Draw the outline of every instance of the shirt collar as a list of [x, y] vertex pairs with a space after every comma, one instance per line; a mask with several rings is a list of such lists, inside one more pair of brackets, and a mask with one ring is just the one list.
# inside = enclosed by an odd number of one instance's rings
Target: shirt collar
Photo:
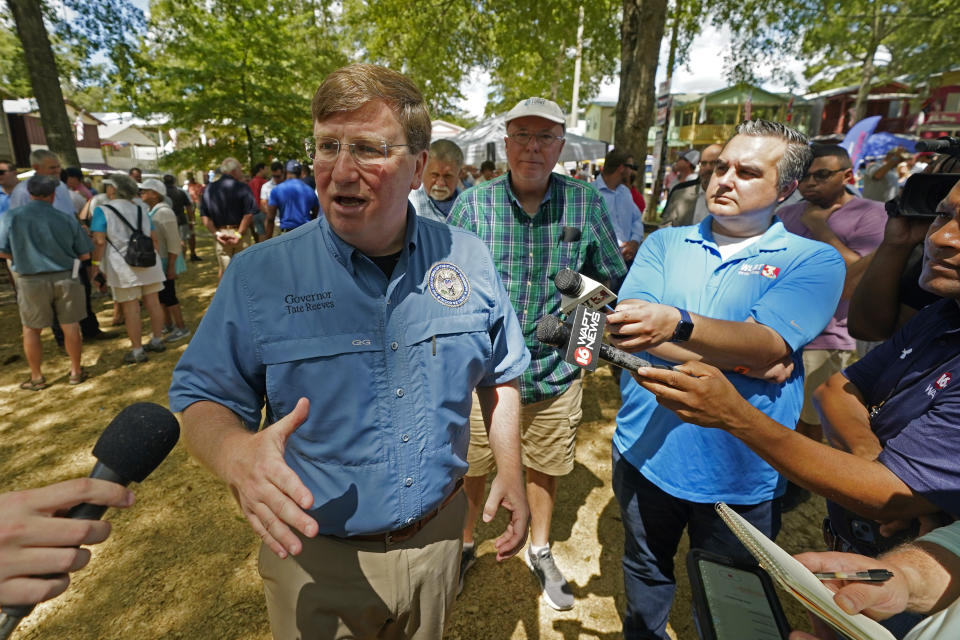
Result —
[[594, 182], [594, 186], [601, 191], [605, 190], [613, 192], [614, 190], [607, 186], [603, 179], [602, 174], [598, 174]]
[[[751, 247], [759, 251], [775, 251], [787, 249], [788, 233], [779, 218], [774, 216], [769, 227]], [[712, 229], [713, 215], [710, 214], [696, 226], [690, 227], [684, 239], [685, 241], [703, 244], [716, 247]]]
[[[538, 208], [538, 213], [545, 203], [551, 200], [554, 187], [558, 184], [555, 174], [551, 171], [548, 181], [547, 188]], [[519, 209], [523, 211], [522, 205], [512, 190], [510, 178], [511, 173], [509, 170], [504, 177], [504, 184], [506, 188], [509, 199], [514, 202]]]
[[[354, 254], [359, 252], [356, 248], [345, 241], [336, 234], [330, 226], [325, 216], [319, 216], [319, 226], [331, 255], [353, 275], [355, 275], [354, 260]], [[415, 207], [408, 201], [406, 216], [406, 226], [404, 242], [404, 249], [412, 253], [416, 249], [419, 226], [419, 222]]]

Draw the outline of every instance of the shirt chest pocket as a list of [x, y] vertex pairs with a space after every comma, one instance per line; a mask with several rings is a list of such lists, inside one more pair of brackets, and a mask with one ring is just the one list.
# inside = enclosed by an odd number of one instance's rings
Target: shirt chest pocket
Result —
[[[261, 345], [262, 359], [266, 367], [266, 384], [267, 398], [273, 415], [284, 416], [292, 410], [300, 397], [306, 397], [312, 402], [307, 423], [295, 432], [294, 438], [322, 444], [326, 453], [314, 452], [319, 458], [338, 457], [335, 452], [350, 450], [347, 446], [356, 441], [363, 442], [383, 421], [383, 416], [379, 416], [377, 402], [371, 402], [373, 381], [377, 372], [383, 369], [382, 346], [378, 337], [353, 333], [281, 340]], [[344, 429], [343, 424], [349, 424], [352, 428]]]
[[408, 325], [404, 335], [404, 343], [408, 351], [411, 378], [415, 381], [420, 380], [425, 386], [423, 391], [433, 397], [448, 396], [451, 400], [462, 395], [470, 402], [470, 391], [485, 377], [492, 354], [492, 346], [487, 324], [487, 314], [475, 313], [434, 318]]
[[[576, 271], [580, 271], [584, 261], [582, 253], [582, 249], [585, 245], [584, 241], [580, 239], [569, 241], [565, 241], [561, 239], [552, 248], [554, 254], [549, 262], [550, 268], [558, 270], [566, 268]], [[551, 279], [557, 274], [554, 272], [549, 275]]]

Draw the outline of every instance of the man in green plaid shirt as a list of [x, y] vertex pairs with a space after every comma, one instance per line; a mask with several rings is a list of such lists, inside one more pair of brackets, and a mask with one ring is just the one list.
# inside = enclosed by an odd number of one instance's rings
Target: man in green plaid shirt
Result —
[[[576, 431], [581, 415], [582, 387], [580, 369], [564, 362], [560, 351], [536, 341], [536, 324], [541, 317], [559, 312], [561, 298], [552, 281], [559, 269], [568, 268], [607, 282], [622, 278], [626, 272], [604, 200], [595, 187], [552, 171], [564, 146], [565, 117], [556, 103], [540, 98], [530, 98], [522, 101], [506, 115], [508, 173], [462, 193], [451, 212], [448, 223], [474, 231], [490, 248], [502, 280], [521, 323], [532, 362], [521, 378], [521, 443], [531, 521], [530, 544], [524, 558], [541, 583], [546, 603], [559, 610], [573, 608], [572, 590], [556, 566], [549, 547], [549, 533], [558, 477], [572, 472]], [[469, 503], [461, 565], [461, 580], [475, 560], [473, 528], [482, 505], [486, 476], [494, 467], [478, 402], [474, 401], [465, 489]]]

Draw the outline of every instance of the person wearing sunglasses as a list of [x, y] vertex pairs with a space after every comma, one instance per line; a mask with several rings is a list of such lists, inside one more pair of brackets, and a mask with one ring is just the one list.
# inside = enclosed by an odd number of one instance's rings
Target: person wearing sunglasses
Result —
[[643, 239], [644, 231], [641, 211], [634, 201], [628, 185], [632, 176], [638, 169], [633, 156], [625, 150], [612, 149], [605, 157], [603, 169], [594, 184], [604, 198], [624, 261], [629, 267]]
[[[829, 244], [839, 252], [847, 267], [841, 299], [828, 325], [816, 338], [804, 347], [803, 356], [805, 376], [804, 403], [796, 431], [819, 441], [822, 437], [820, 418], [810, 399], [814, 390], [834, 374], [851, 364], [856, 358], [856, 341], [846, 329], [850, 299], [869, 261], [865, 257], [873, 252], [882, 242], [887, 217], [882, 203], [853, 195], [845, 187], [852, 179], [852, 165], [847, 151], [838, 145], [812, 145], [813, 162], [799, 183], [798, 190], [805, 200], [780, 208], [777, 213], [788, 231]], [[783, 500], [783, 510], [788, 511], [811, 496], [808, 492], [790, 483]]]

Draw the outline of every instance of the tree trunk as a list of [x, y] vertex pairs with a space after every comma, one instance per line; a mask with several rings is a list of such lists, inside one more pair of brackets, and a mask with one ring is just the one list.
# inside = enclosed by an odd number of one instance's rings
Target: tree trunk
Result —
[[665, 169], [668, 150], [668, 136], [673, 115], [672, 110], [672, 100], [669, 96], [672, 91], [672, 76], [675, 66], [680, 26], [680, 15], [683, 10], [682, 0], [678, 0], [674, 10], [675, 14], [672, 23], [671, 37], [666, 72], [666, 83], [668, 98], [667, 116], [662, 127], [662, 143], [660, 150], [659, 158], [655, 158], [656, 175], [654, 176], [650, 199], [650, 207], [652, 212], [656, 211], [660, 199], [666, 173]]
[[659, 55], [659, 50], [665, 27], [667, 0], [623, 0], [623, 20], [621, 28], [621, 66], [619, 96], [616, 112], [615, 143], [618, 148], [629, 150], [638, 159], [646, 158], [647, 150], [647, 135], [654, 112], [655, 88], [655, 78]]
[[866, 113], [867, 99], [870, 90], [875, 68], [874, 60], [881, 41], [880, 31], [881, 27], [881, 21], [877, 6], [873, 5], [872, 34], [871, 41], [865, 56], [860, 78], [860, 83], [854, 105], [850, 126], [863, 119]]
[[64, 166], [80, 166], [73, 129], [68, 117], [59, 79], [58, 71], [49, 39], [43, 20], [41, 3], [36, 0], [7, 0], [16, 24], [17, 33], [22, 45], [28, 73], [35, 98], [38, 104], [42, 124], [48, 149], [59, 155]]

